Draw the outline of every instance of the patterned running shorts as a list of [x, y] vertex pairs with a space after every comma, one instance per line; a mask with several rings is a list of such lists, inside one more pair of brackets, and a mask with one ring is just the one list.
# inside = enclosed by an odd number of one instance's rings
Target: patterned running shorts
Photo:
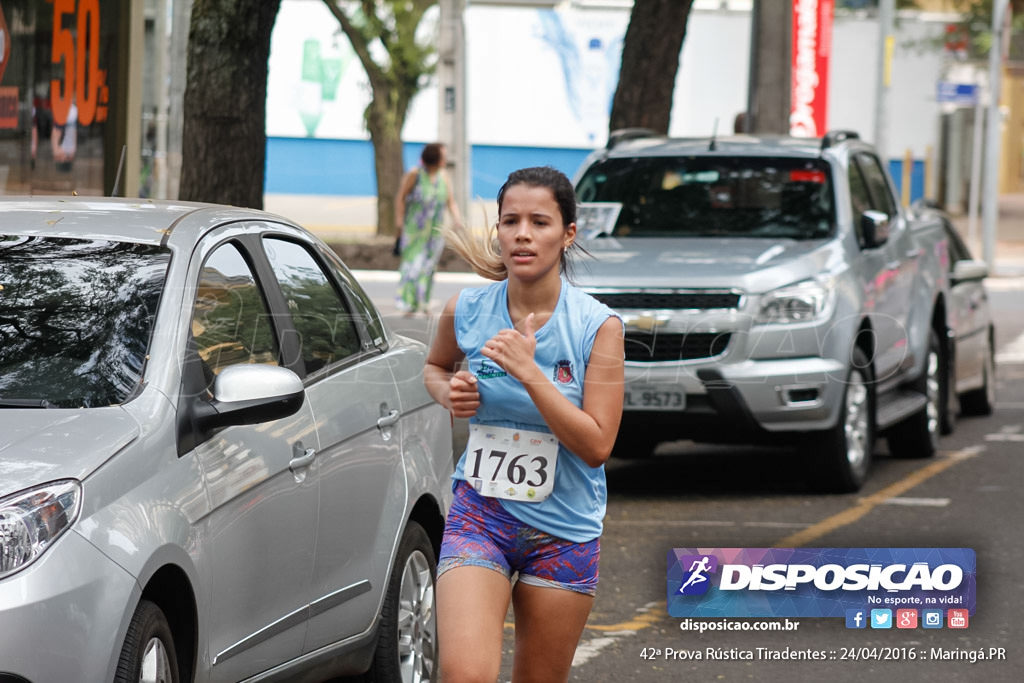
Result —
[[585, 543], [575, 543], [558, 538], [523, 523], [508, 513], [497, 499], [481, 496], [464, 481], [458, 481], [444, 531], [437, 571], [438, 576], [451, 569], [462, 566], [479, 566], [495, 570], [510, 578], [514, 572], [518, 572], [517, 580], [530, 585], [559, 588], [593, 596], [596, 591], [600, 550], [599, 538]]

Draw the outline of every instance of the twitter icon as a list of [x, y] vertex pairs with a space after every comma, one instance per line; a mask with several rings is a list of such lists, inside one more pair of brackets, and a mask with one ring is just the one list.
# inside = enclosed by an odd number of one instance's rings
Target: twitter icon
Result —
[[892, 629], [892, 611], [889, 609], [871, 609], [871, 627], [875, 629]]

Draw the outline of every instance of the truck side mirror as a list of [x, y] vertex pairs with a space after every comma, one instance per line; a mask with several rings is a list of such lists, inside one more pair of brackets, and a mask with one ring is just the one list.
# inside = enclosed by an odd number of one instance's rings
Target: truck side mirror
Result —
[[873, 210], [865, 210], [861, 216], [861, 233], [863, 237], [865, 248], [874, 248], [885, 244], [889, 237], [890, 217], [886, 214], [882, 212]]

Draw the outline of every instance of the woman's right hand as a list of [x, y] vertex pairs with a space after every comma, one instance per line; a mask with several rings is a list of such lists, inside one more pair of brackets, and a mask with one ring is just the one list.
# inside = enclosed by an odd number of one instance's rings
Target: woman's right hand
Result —
[[478, 389], [476, 376], [466, 370], [461, 370], [453, 374], [449, 382], [449, 403], [453, 416], [457, 418], [469, 418], [475, 414], [480, 404], [480, 397]]

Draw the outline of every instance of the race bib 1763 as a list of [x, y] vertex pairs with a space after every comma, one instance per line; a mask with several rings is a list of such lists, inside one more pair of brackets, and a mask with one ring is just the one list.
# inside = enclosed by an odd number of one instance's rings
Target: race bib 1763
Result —
[[472, 424], [470, 428], [464, 473], [467, 480], [480, 495], [524, 502], [539, 502], [545, 500], [553, 490], [559, 442], [552, 434], [534, 431]]

